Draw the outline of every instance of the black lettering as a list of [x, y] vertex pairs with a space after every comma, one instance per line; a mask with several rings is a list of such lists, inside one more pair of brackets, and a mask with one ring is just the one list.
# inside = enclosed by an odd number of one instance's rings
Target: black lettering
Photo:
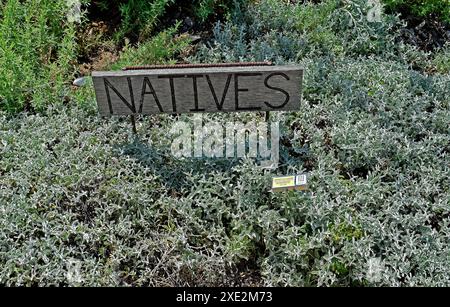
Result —
[[127, 77], [128, 86], [129, 90], [130, 98], [130, 102], [128, 102], [120, 92], [105, 78], [104, 79], [104, 83], [109, 109], [111, 115], [113, 114], [113, 110], [110, 92], [109, 89], [112, 89], [115, 93], [124, 103], [132, 112], [133, 114], [136, 113], [133, 90], [132, 86], [131, 79], [130, 77]]
[[[151, 82], [148, 77], [144, 77], [142, 87], [141, 97], [140, 102], [139, 113], [142, 113], [145, 96], [145, 95], [150, 94], [152, 94], [156, 103], [158, 107], [160, 112], [164, 112], [154, 89]], [[148, 93], [147, 90], [147, 86], [148, 86], [150, 90]]]
[[175, 89], [174, 82], [174, 78], [183, 78], [186, 76], [182, 75], [168, 75], [166, 76], [158, 76], [158, 78], [169, 78], [169, 82], [170, 86], [172, 103], [173, 112], [175, 113], [177, 112], [176, 99]]
[[194, 112], [198, 112], [205, 111], [205, 109], [199, 109], [198, 89], [197, 84], [197, 78], [201, 78], [204, 76], [202, 75], [191, 75], [190, 78], [192, 78], [193, 82], [194, 100], [195, 105], [195, 109], [191, 109], [190, 111]]
[[286, 99], [285, 100], [281, 105], [275, 106], [268, 102], [264, 102], [266, 105], [274, 109], [278, 109], [282, 108], [289, 102], [290, 98], [290, 96], [288, 92], [280, 88], [274, 87], [269, 85], [268, 83], [270, 78], [271, 78], [274, 76], [281, 76], [285, 78], [286, 80], [290, 80], [290, 79], [286, 74], [282, 73], [272, 73], [265, 78], [264, 83], [264, 84], [267, 88], [281, 92], [286, 96]]
[[246, 92], [249, 90], [247, 89], [239, 88], [239, 77], [243, 77], [258, 76], [263, 75], [260, 73], [237, 73], [236, 72], [234, 81], [235, 89], [235, 106], [236, 110], [242, 111], [246, 111], [259, 110], [262, 108], [258, 107], [240, 107], [239, 104], [239, 92]]
[[207, 81], [212, 94], [216, 105], [218, 110], [221, 111], [223, 107], [224, 102], [229, 88], [231, 82], [232, 74], [229, 74], [225, 85], [223, 93], [221, 99], [220, 104], [219, 102], [213, 85], [209, 76], [207, 74], [206, 77]]

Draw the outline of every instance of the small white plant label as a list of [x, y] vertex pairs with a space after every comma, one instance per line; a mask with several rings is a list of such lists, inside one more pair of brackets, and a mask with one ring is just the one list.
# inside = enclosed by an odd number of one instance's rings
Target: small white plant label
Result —
[[302, 186], [307, 184], [307, 179], [306, 175], [302, 174], [304, 175], [297, 175], [296, 178], [296, 186]]

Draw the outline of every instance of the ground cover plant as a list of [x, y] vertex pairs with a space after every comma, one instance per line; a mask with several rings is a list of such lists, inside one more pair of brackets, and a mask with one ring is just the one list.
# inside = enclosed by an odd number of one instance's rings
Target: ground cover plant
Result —
[[[170, 154], [171, 137], [167, 133], [177, 120], [192, 121], [192, 115], [158, 115], [138, 119], [138, 137], [133, 136], [128, 120], [119, 118], [106, 119], [98, 117], [90, 78], [82, 88], [70, 87], [72, 79], [80, 73], [80, 53], [88, 54], [89, 47], [74, 36], [93, 29], [88, 20], [80, 25], [66, 23], [63, 11], [58, 1], [0, 1], [2, 15], [0, 34], [1, 53], [0, 122], [0, 285], [23, 285], [216, 286], [220, 285], [319, 286], [450, 286], [450, 167], [450, 85], [448, 44], [430, 51], [411, 44], [403, 35], [407, 25], [399, 15], [382, 13], [379, 21], [368, 21], [367, 16], [372, 6], [364, 0], [291, 1], [269, 0], [235, 3], [197, 44], [192, 41], [192, 33], [184, 33], [185, 19], [161, 29], [149, 31], [137, 24], [142, 38], [123, 46], [115, 40], [125, 27], [119, 21], [117, 29], [97, 33], [100, 38], [91, 40], [105, 51], [117, 52], [103, 66], [109, 69], [119, 69], [126, 65], [185, 62], [272, 61], [277, 64], [299, 64], [305, 67], [304, 99], [299, 112], [276, 114], [271, 119], [279, 121], [282, 132], [279, 169], [271, 171], [263, 170], [254, 160], [177, 159]], [[310, 173], [308, 192], [271, 193], [269, 189], [272, 175]], [[264, 121], [262, 114], [203, 114], [204, 121]], [[206, 16], [225, 2], [198, 1]], [[27, 18], [27, 10], [38, 4], [42, 6], [36, 18]], [[14, 33], [12, 25], [19, 24], [30, 30]], [[30, 91], [9, 91], [12, 86]], [[75, 277], [69, 274], [74, 266], [78, 268]], [[165, 11], [176, 5], [176, 1], [166, 6]], [[161, 13], [159, 20], [170, 18]]]

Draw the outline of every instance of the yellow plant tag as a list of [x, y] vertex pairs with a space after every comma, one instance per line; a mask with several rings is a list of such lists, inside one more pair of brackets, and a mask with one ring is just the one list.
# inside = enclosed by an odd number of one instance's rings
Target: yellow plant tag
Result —
[[273, 189], [289, 188], [292, 187], [292, 189], [295, 185], [295, 176], [289, 176], [285, 177], [277, 177], [273, 178], [272, 186], [272, 190]]
[[288, 190], [306, 190], [307, 188], [307, 178], [306, 174], [301, 174], [303, 175], [290, 176], [278, 177], [274, 177], [272, 181], [272, 190], [275, 192], [283, 191]]

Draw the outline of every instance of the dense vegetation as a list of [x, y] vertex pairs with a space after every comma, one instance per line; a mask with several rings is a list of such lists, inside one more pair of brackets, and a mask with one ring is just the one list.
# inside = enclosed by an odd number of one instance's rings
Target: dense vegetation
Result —
[[[365, 0], [333, 0], [289, 3], [281, 0], [241, 1], [193, 1], [190, 19], [207, 28], [209, 18], [220, 18], [200, 43], [192, 44], [190, 35], [180, 32], [186, 21], [170, 23], [168, 13], [183, 1], [107, 1], [120, 8], [119, 23], [102, 32], [85, 17], [80, 23], [66, 21], [66, 1], [34, 0], [1, 0], [0, 43], [0, 238], [0, 285], [208, 285], [417, 286], [450, 285], [450, 155], [450, 43], [428, 53], [401, 40], [406, 24], [395, 14], [381, 14], [382, 20], [370, 23], [366, 17], [371, 7]], [[298, 63], [305, 67], [304, 102], [299, 112], [276, 114], [271, 120], [279, 120], [282, 131], [280, 167], [275, 171], [262, 170], [253, 159], [233, 160], [175, 159], [170, 153], [171, 138], [167, 133], [176, 120], [192, 121], [192, 115], [173, 116], [163, 115], [140, 118], [137, 138], [132, 135], [127, 119], [98, 117], [91, 82], [79, 89], [70, 85], [83, 66], [117, 69], [130, 64], [174, 63], [179, 60], [194, 62], [272, 61], [278, 64]], [[270, 193], [271, 176], [310, 172], [309, 192]], [[204, 114], [204, 121], [263, 120], [261, 114]], [[437, 7], [445, 22], [445, 0], [423, 3], [422, 18]], [[68, 265], [79, 262], [80, 280], [67, 279]], [[136, 24], [129, 16], [134, 9], [141, 13]], [[393, 8], [405, 1], [385, 1]], [[100, 7], [100, 1], [93, 1], [86, 8]], [[139, 31], [134, 39], [128, 33]]]
[[445, 21], [450, 22], [450, 10], [449, 8], [450, 4], [450, 0], [425, 0], [427, 1], [419, 0], [382, 0], [388, 9], [395, 11], [401, 11], [404, 13], [411, 13], [418, 17], [427, 17], [433, 15], [438, 17]]

